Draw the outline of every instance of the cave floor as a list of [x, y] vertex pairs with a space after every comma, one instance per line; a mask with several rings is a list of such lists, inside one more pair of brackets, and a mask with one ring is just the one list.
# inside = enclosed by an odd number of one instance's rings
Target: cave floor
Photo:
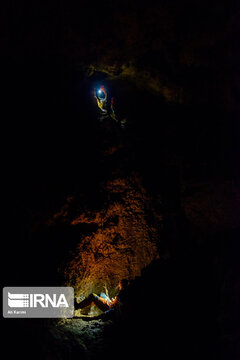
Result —
[[49, 326], [46, 335], [48, 339], [48, 346], [46, 346], [45, 350], [50, 359], [62, 359], [62, 355], [72, 358], [75, 353], [77, 357], [80, 353], [83, 358], [92, 359], [104, 353], [109, 348], [111, 340], [111, 336], [109, 336], [112, 332], [113, 324], [112, 320], [103, 321], [102, 319], [94, 320], [89, 318], [83, 319], [72, 318], [74, 319], [62, 319], [56, 322], [54, 322]]

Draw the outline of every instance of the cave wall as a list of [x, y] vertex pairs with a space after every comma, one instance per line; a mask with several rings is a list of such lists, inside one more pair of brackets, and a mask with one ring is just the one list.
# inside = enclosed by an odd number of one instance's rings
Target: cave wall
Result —
[[[69, 257], [64, 267], [64, 274], [67, 285], [74, 287], [76, 295], [83, 298], [92, 292], [99, 293], [104, 290], [104, 285], [106, 285], [112, 297], [116, 294], [118, 282], [123, 278], [132, 279], [141, 275], [141, 271], [155, 259], [159, 258], [159, 246], [161, 239], [162, 216], [152, 207], [152, 200], [142, 185], [141, 180], [137, 174], [126, 177], [117, 177], [107, 181], [101, 188], [104, 198], [99, 208], [94, 210], [83, 206], [78, 198], [70, 197], [61, 210], [54, 214], [52, 218], [48, 220], [48, 226], [58, 228], [62, 222], [75, 229], [76, 239], [71, 245], [71, 236], [62, 240], [68, 244]], [[72, 234], [70, 229], [67, 234]]]
[[23, 71], [28, 72], [30, 67], [41, 70], [45, 61], [71, 66], [75, 69], [83, 69], [88, 73], [97, 70], [103, 71], [115, 78], [120, 77], [127, 78], [136, 84], [162, 96], [169, 102], [184, 104], [209, 104], [223, 106], [232, 111], [239, 110], [237, 98], [239, 71], [238, 63], [239, 57], [238, 41], [239, 25], [239, 3], [235, 1], [197, 1], [184, 0], [140, 2], [136, 0], [130, 1], [122, 0], [95, 2], [90, 4], [71, 2], [64, 4], [55, 1], [47, 2], [36, 2], [32, 5], [25, 3], [20, 5], [15, 3], [11, 12], [7, 6], [2, 18], [7, 27], [2, 43], [3, 56], [16, 63], [16, 55], [18, 62], [24, 65]]

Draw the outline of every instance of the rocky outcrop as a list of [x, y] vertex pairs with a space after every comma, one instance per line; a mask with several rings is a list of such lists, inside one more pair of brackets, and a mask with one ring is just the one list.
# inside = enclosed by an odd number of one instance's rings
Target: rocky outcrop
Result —
[[72, 227], [79, 230], [79, 241], [72, 250], [72, 258], [66, 266], [65, 273], [67, 284], [74, 287], [77, 295], [85, 297], [91, 292], [101, 293], [105, 284], [113, 297], [118, 283], [122, 278], [132, 279], [141, 274], [141, 270], [151, 263], [153, 260], [159, 257], [158, 248], [160, 240], [160, 231], [162, 219], [161, 214], [157, 213], [151, 203], [152, 199], [147, 195], [146, 191], [142, 185], [140, 179], [135, 173], [125, 178], [118, 177], [108, 181], [103, 185], [102, 190], [105, 200], [99, 210], [94, 210], [86, 209], [82, 212], [80, 205], [78, 211], [72, 212], [71, 202], [76, 204], [77, 200], [69, 197], [67, 204], [62, 210], [54, 215], [49, 225], [54, 226], [55, 222], [66, 222]]

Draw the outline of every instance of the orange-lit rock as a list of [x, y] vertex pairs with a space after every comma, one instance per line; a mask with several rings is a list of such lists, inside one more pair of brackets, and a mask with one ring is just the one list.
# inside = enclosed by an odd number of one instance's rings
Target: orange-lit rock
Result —
[[132, 279], [141, 274], [141, 270], [148, 265], [159, 256], [157, 248], [159, 240], [159, 230], [161, 226], [161, 215], [154, 213], [150, 205], [151, 201], [136, 174], [132, 174], [131, 176], [124, 178], [123, 177], [110, 180], [102, 187], [107, 199], [100, 211], [93, 211], [87, 210], [83, 213], [75, 213], [74, 216], [70, 215], [71, 203], [68, 203], [68, 207], [64, 206], [64, 211], [60, 211], [57, 215], [58, 221], [66, 221], [73, 227], [87, 225], [93, 225], [91, 234], [85, 235], [79, 229], [79, 242], [72, 251], [72, 258], [67, 264], [65, 268], [65, 276], [67, 284], [74, 287], [77, 296], [85, 296], [92, 292], [100, 293], [106, 283], [111, 296], [115, 295], [116, 287], [119, 280], [125, 278]]

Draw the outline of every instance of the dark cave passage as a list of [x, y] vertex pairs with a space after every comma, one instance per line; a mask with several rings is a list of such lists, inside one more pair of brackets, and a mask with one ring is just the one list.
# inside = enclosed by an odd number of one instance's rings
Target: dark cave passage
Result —
[[[180, 212], [181, 202], [181, 188], [183, 184], [193, 181], [202, 182], [212, 181], [216, 178], [226, 181], [231, 180], [233, 173], [232, 161], [234, 161], [231, 131], [227, 126], [229, 118], [222, 111], [220, 115], [218, 109], [207, 107], [200, 109], [168, 104], [162, 99], [135, 86], [128, 81], [108, 79], [102, 72], [89, 78], [82, 73], [70, 72], [64, 74], [58, 67], [51, 77], [52, 82], [61, 77], [59, 93], [54, 90], [56, 100], [52, 99], [51, 86], [29, 98], [26, 119], [34, 115], [32, 123], [23, 120], [19, 125], [20, 132], [16, 130], [11, 136], [11, 144], [15, 145], [18, 151], [10, 152], [10, 170], [15, 169], [9, 180], [15, 183], [13, 196], [18, 199], [19, 211], [24, 208], [23, 216], [26, 227], [32, 222], [45, 220], [60, 208], [69, 196], [80, 195], [82, 204], [89, 203], [96, 207], [105, 201], [101, 196], [101, 182], [113, 181], [115, 177], [128, 176], [134, 172], [139, 174], [144, 187], [152, 196], [161, 198], [161, 203], [157, 205], [166, 214]], [[124, 130], [110, 119], [100, 122], [97, 108], [92, 95], [93, 87], [102, 84], [108, 89], [110, 96], [114, 96], [118, 105], [120, 116], [128, 118]], [[56, 252], [55, 243], [51, 244], [51, 236], [46, 235], [49, 248], [48, 264], [54, 268], [54, 264], [50, 265]], [[44, 66], [39, 77], [44, 85], [51, 73]], [[29, 248], [35, 247], [31, 234], [27, 234]], [[45, 105], [41, 107], [35, 105], [40, 99], [44, 96]], [[168, 221], [170, 230], [175, 220], [170, 217]], [[58, 250], [63, 253], [67, 250], [63, 243]], [[60, 101], [61, 94], [62, 108], [58, 108], [54, 105]], [[46, 105], [46, 99], [53, 100], [50, 107]], [[45, 247], [39, 250], [44, 258]], [[31, 128], [36, 129], [30, 137]], [[44, 281], [40, 272], [37, 276]], [[50, 115], [55, 112], [51, 122]], [[21, 94], [19, 94], [19, 104], [21, 101]], [[16, 175], [19, 179], [15, 185]], [[31, 261], [37, 261], [34, 256]]]
[[[66, 4], [53, 0], [30, 5], [13, 2], [13, 10], [0, 15], [8, 30], [2, 39], [1, 80], [3, 87], [2, 107], [9, 119], [2, 121], [3, 147], [2, 173], [6, 232], [3, 255], [7, 261], [7, 268], [3, 262], [4, 286], [52, 286], [69, 285], [74, 287], [76, 296], [84, 298], [93, 292], [99, 294], [106, 284], [112, 296], [119, 280], [127, 277], [129, 284], [121, 316], [88, 320], [79, 318], [58, 320], [37, 319], [8, 322], [3, 319], [5, 333], [9, 340], [8, 353], [10, 358], [21, 352], [28, 358], [63, 360], [81, 358], [91, 360], [108, 356], [121, 359], [126, 356], [171, 359], [182, 357], [189, 359], [239, 360], [239, 224], [240, 218], [239, 165], [239, 95], [239, 6], [237, 2], [171, 1], [156, 1], [144, 2], [119, 0], [85, 4], [70, 2]], [[107, 93], [107, 114], [98, 107], [93, 93], [103, 86]], [[114, 115], [110, 104], [113, 97]], [[93, 307], [92, 313], [99, 314]]]
[[[97, 84], [103, 84], [116, 99], [123, 117], [127, 118], [126, 126], [122, 128], [110, 118], [100, 121], [97, 107], [92, 98], [92, 88], [96, 85], [96, 80], [70, 74], [71, 102], [65, 99], [62, 110], [58, 109], [52, 124], [44, 114], [44, 108], [36, 117], [38, 137], [17, 134], [14, 140], [20, 150], [14, 154], [14, 172], [21, 175], [18, 179], [12, 196], [16, 197], [18, 206], [16, 210], [20, 215], [17, 221], [26, 237], [27, 262], [23, 264], [17, 247], [13, 260], [14, 266], [8, 276], [19, 284], [23, 277], [27, 285], [61, 285], [66, 279], [62, 272], [66, 268], [68, 283], [75, 286], [76, 295], [86, 296], [92, 291], [101, 293], [105, 281], [112, 290], [120, 278], [128, 276], [131, 281], [127, 298], [127, 306], [120, 320], [94, 320], [86, 323], [81, 319], [74, 319], [62, 323], [48, 322], [39, 323], [32, 321], [31, 326], [44, 341], [44, 347], [39, 343], [39, 358], [66, 359], [80, 355], [84, 358], [96, 358], [118, 347], [120, 359], [125, 354], [153, 356], [156, 352], [170, 359], [180, 352], [187, 358], [221, 358], [219, 353], [227, 350], [229, 343], [219, 345], [222, 330], [228, 325], [220, 316], [226, 317], [231, 311], [227, 303], [229, 295], [223, 284], [236, 266], [222, 250], [228, 241], [232, 241], [233, 250], [237, 248], [236, 232], [226, 231], [220, 242], [216, 231], [221, 231], [221, 220], [227, 217], [228, 195], [224, 198], [233, 174], [231, 158], [233, 152], [230, 134], [226, 131], [228, 119], [224, 113], [209, 107], [199, 109], [170, 104], [126, 81], [102, 79], [97, 80]], [[209, 184], [216, 183], [219, 188], [216, 203], [223, 197], [222, 207], [216, 212], [208, 213], [208, 201], [215, 201], [214, 197], [209, 199]], [[84, 269], [78, 254], [82, 256], [86, 250], [88, 269], [84, 278], [80, 277], [80, 269]], [[196, 194], [204, 199], [197, 216], [194, 212]], [[99, 239], [108, 246], [108, 250], [96, 251], [96, 246], [100, 246]], [[205, 213], [210, 220], [202, 220], [201, 213]], [[230, 226], [236, 226], [237, 220], [231, 219]], [[23, 142], [28, 146], [25, 151], [19, 144]], [[211, 220], [214, 224], [214, 233], [210, 232]], [[77, 82], [76, 78], [81, 78], [81, 87]]]

